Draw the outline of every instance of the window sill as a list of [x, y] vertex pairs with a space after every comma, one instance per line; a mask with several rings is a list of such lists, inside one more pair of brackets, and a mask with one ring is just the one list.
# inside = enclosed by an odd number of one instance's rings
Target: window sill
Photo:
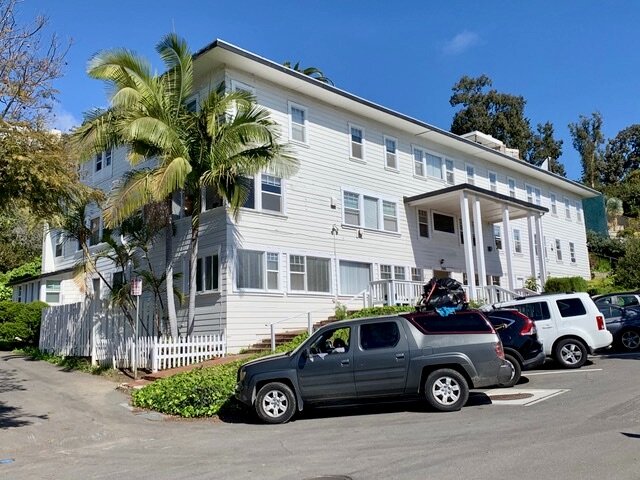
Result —
[[383, 168], [387, 171], [398, 174], [400, 173], [400, 170], [398, 168], [394, 168], [387, 166], [386, 166]]
[[418, 175], [414, 173], [413, 178], [423, 181], [435, 181], [441, 183], [445, 185], [450, 185], [444, 179], [427, 175], [424, 176]]
[[310, 148], [311, 148], [310, 144], [307, 142], [302, 142], [298, 140], [295, 140], [290, 138], [289, 143], [292, 145], [301, 147], [309, 149]]
[[289, 296], [297, 296], [301, 297], [304, 296], [308, 297], [329, 298], [333, 298], [335, 294], [328, 292], [316, 292], [296, 291], [291, 291], [287, 292], [288, 297]]
[[207, 295], [215, 294], [220, 295], [221, 293], [219, 289], [215, 289], [217, 290], [212, 290], [200, 291], [196, 292], [196, 296]]
[[234, 294], [243, 295], [255, 295], [277, 297], [284, 297], [284, 292], [277, 290], [250, 289], [240, 289], [236, 288], [233, 292]]
[[352, 162], [356, 163], [365, 164], [367, 163], [365, 159], [361, 159], [353, 157], [349, 157], [349, 160]]
[[402, 235], [398, 232], [395, 232], [382, 230], [372, 229], [364, 227], [355, 226], [342, 223], [342, 228], [346, 230], [352, 230], [354, 231], [361, 230], [365, 232], [376, 234], [388, 235], [393, 236], [399, 237]]
[[267, 210], [259, 210], [250, 208], [242, 207], [240, 209], [241, 212], [249, 212], [254, 214], [265, 215], [278, 218], [287, 219], [289, 218], [286, 214], [282, 213], [275, 212]]

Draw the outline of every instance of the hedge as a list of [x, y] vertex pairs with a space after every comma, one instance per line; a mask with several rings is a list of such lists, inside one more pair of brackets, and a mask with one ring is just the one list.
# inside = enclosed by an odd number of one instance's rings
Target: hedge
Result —
[[8, 301], [2, 301], [0, 304], [0, 341], [13, 342], [19, 339], [18, 343], [35, 345], [33, 344], [38, 344], [42, 309], [48, 305], [39, 301], [28, 303], [23, 303]]
[[[241, 365], [256, 358], [270, 354], [272, 352], [266, 352], [249, 357], [243, 360], [217, 366], [198, 368], [191, 371], [175, 375], [158, 380], [132, 393], [132, 404], [137, 407], [155, 410], [163, 413], [185, 417], [206, 417], [221, 414], [227, 411], [232, 411], [240, 407], [236, 402], [233, 396], [236, 384], [237, 372]], [[348, 318], [357, 318], [395, 314], [414, 310], [412, 306], [389, 306], [366, 308], [348, 315]], [[292, 350], [303, 342], [309, 336], [305, 333], [276, 349], [276, 354]]]
[[583, 278], [578, 276], [573, 277], [549, 277], [545, 283], [544, 290], [547, 293], [583, 292], [587, 291], [589, 286], [587, 281]]

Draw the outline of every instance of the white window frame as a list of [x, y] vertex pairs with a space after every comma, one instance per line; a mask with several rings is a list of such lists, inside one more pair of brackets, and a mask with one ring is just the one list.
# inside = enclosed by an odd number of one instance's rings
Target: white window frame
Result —
[[540, 188], [534, 185], [525, 183], [525, 189], [527, 197], [527, 201], [532, 204], [541, 205], [542, 201], [542, 193]]
[[[512, 234], [514, 246], [513, 245], [514, 250], [514, 254], [518, 254], [519, 255], [523, 253], [522, 246], [522, 234], [519, 228], [513, 228], [512, 230]], [[517, 236], [516, 234], [517, 231]]]
[[[392, 280], [393, 278], [393, 265], [389, 264], [380, 264], [379, 267], [379, 276], [380, 280]], [[383, 273], [383, 269], [385, 270]], [[384, 273], [384, 278], [383, 276]]]
[[[197, 260], [198, 261], [202, 261], [201, 276], [201, 284], [203, 288], [202, 290], [196, 290], [197, 295], [216, 293], [220, 292], [221, 278], [221, 272], [220, 251], [219, 247], [217, 251], [211, 252], [199, 252]], [[205, 286], [205, 258], [212, 258], [217, 256], [217, 272], [215, 272], [214, 275], [217, 273], [217, 288], [208, 289], [204, 288]], [[196, 276], [197, 274], [197, 262], [196, 263]], [[197, 285], [197, 279], [196, 281], [196, 287]], [[213, 281], [213, 275], [212, 278]]]
[[420, 267], [410, 267], [410, 273], [411, 281], [416, 282], [424, 282], [424, 268]]
[[556, 238], [555, 241], [556, 257], [556, 261], [560, 263], [564, 262], [563, 261], [562, 248], [561, 239]]
[[[337, 262], [337, 272], [336, 272], [338, 283], [338, 296], [350, 296], [355, 295], [350, 293], [345, 293], [343, 290], [343, 284], [341, 274], [341, 266], [343, 262], [360, 264], [369, 266], [369, 284], [374, 277], [374, 264], [370, 262], [355, 260], [347, 258], [340, 258]], [[315, 291], [314, 294], [318, 294]], [[355, 294], [360, 293], [359, 291]], [[323, 258], [322, 256], [318, 258]], [[323, 291], [319, 293], [324, 293]]]
[[248, 92], [255, 98], [256, 94], [256, 90], [255, 87], [241, 81], [235, 79], [231, 79], [231, 90], [235, 92], [236, 91], [244, 91]]
[[[265, 250], [258, 248], [247, 248], [236, 249], [233, 265], [233, 288], [235, 292], [269, 292], [280, 293], [283, 291], [282, 280], [282, 256], [281, 252], [273, 250]], [[263, 284], [262, 288], [240, 287], [238, 285], [239, 276], [238, 269], [238, 259], [240, 251], [247, 251], [262, 254], [262, 262]], [[268, 270], [268, 254], [275, 254], [278, 258], [278, 273], [277, 277], [278, 281], [278, 289], [272, 289], [268, 288], [268, 272], [274, 270]], [[222, 268], [219, 266], [220, 273], [222, 273]]]
[[[459, 231], [457, 224], [458, 224], [458, 218], [454, 215], [447, 213], [434, 210], [431, 210], [431, 214], [430, 218], [431, 222], [430, 232], [433, 235], [434, 239], [436, 235], [457, 235]], [[454, 226], [454, 232], [447, 232], [440, 230], [435, 229], [435, 223], [434, 216], [436, 214], [453, 218]]]
[[[349, 159], [358, 162], [366, 162], [366, 132], [365, 128], [360, 125], [354, 123], [348, 122], [348, 131], [349, 153]], [[356, 129], [360, 130], [362, 135], [361, 140], [361, 152], [362, 156], [361, 158], [353, 156], [353, 146], [352, 133], [352, 129]]]
[[573, 242], [569, 242], [570, 264], [571, 263], [572, 265], [576, 265], [577, 263], [575, 247], [575, 243]]
[[[431, 237], [431, 231], [430, 227], [432, 219], [429, 210], [418, 208], [416, 208], [416, 216], [418, 232], [418, 237], [420, 238], [427, 239]], [[427, 231], [426, 230], [427, 236], [421, 234], [421, 228], [420, 230], [421, 225], [426, 225]], [[421, 220], [420, 212], [423, 212], [426, 216], [426, 223]]]
[[[493, 227], [494, 246], [497, 252], [498, 251], [502, 251], [504, 247], [504, 244], [502, 236], [502, 227], [499, 225], [494, 224]], [[501, 246], [498, 246], [498, 238], [500, 242], [499, 245]]]
[[112, 148], [108, 148], [104, 153], [103, 159], [104, 167], [110, 167], [112, 163], [113, 153], [113, 152]]
[[577, 223], [582, 223], [583, 219], [582, 210], [582, 204], [580, 200], [577, 200], [573, 203], [575, 204], [576, 214], [576, 219]]
[[[62, 304], [62, 280], [46, 280], [45, 283], [45, 302], [53, 304]], [[49, 293], [58, 295], [58, 302], [52, 301], [48, 301], [47, 296]], [[53, 289], [53, 290], [49, 288], [49, 282], [57, 282], [57, 289]]]
[[[241, 207], [243, 210], [256, 212], [268, 215], [282, 216], [286, 216], [287, 206], [287, 194], [286, 181], [284, 178], [278, 177], [267, 171], [259, 173], [252, 177], [245, 177], [253, 181], [254, 203], [254, 208], [246, 207], [245, 206]], [[262, 197], [263, 193], [262, 186], [262, 174], [280, 179], [281, 189], [280, 197], [281, 195], [281, 211], [279, 212], [262, 208]], [[276, 195], [274, 192], [265, 192], [272, 195]]]
[[[385, 167], [386, 169], [394, 171], [399, 171], [398, 139], [394, 137], [386, 135], [383, 136], [383, 148]], [[387, 141], [394, 142], [394, 153], [390, 154], [387, 149]], [[394, 160], [395, 166], [390, 166], [388, 160], [391, 154]]]
[[[326, 296], [333, 295], [334, 287], [334, 274], [335, 276], [333, 261], [328, 257], [320, 255], [291, 252], [287, 254], [288, 278], [287, 286], [289, 294], [299, 294], [322, 295]], [[329, 269], [329, 291], [325, 292], [319, 291], [313, 291], [308, 289], [308, 265], [307, 258], [309, 257], [316, 258], [328, 261]], [[291, 267], [291, 256], [298, 256], [304, 258], [304, 290], [293, 290], [291, 286], [292, 285], [291, 278], [292, 273], [299, 275], [301, 272], [292, 272]]]
[[[297, 144], [304, 145], [309, 145], [309, 136], [308, 131], [309, 127], [308, 112], [308, 108], [304, 106], [294, 102], [288, 100], [288, 109], [289, 131], [289, 138], [290, 142]], [[304, 112], [303, 137], [302, 141], [293, 138], [293, 120], [292, 109], [294, 108], [300, 110]]]
[[[476, 180], [475, 165], [466, 162], [465, 167], [465, 173], [466, 183], [473, 185], [475, 185]], [[469, 170], [471, 170], [471, 177], [469, 174]]]
[[444, 173], [445, 177], [445, 182], [450, 185], [455, 185], [455, 163], [453, 159], [446, 158], [444, 159], [445, 171]]
[[[89, 217], [88, 221], [89, 225], [89, 229], [91, 233], [89, 237], [89, 241], [88, 246], [91, 247], [101, 244], [103, 241], [103, 224], [101, 215]], [[92, 224], [94, 220], [97, 220], [98, 226], [97, 232], [98, 240], [95, 244], [93, 241], [93, 233]]]
[[571, 219], [572, 221], [571, 208], [571, 201], [568, 197], [564, 196], [563, 199], [565, 210], [565, 219], [570, 221]]
[[[446, 181], [446, 174], [445, 170], [446, 168], [444, 156], [438, 152], [425, 148], [419, 145], [412, 145], [413, 176], [420, 178], [425, 178], [434, 179], [442, 181]], [[440, 159], [440, 176], [428, 175], [427, 154]], [[416, 152], [421, 152], [420, 159], [420, 163], [422, 171], [422, 175], [416, 171]]]
[[550, 211], [551, 215], [556, 216], [558, 215], [557, 210], [557, 195], [553, 192], [549, 192], [550, 206]]
[[[361, 228], [370, 231], [398, 234], [400, 230], [399, 203], [397, 199], [392, 198], [370, 192], [363, 191], [357, 188], [343, 187], [341, 190], [342, 212], [342, 224], [344, 227]], [[344, 197], [346, 192], [350, 193], [354, 195], [358, 195], [359, 224], [357, 225], [346, 222], [345, 213], [345, 206]], [[377, 201], [377, 219], [378, 227], [377, 229], [366, 227], [365, 222], [364, 197], [368, 197]], [[384, 214], [383, 202], [395, 203], [395, 212], [396, 230], [385, 230], [384, 225], [385, 217], [389, 217]]]
[[393, 268], [393, 279], [396, 280], [403, 281], [407, 281], [407, 270], [405, 266], [399, 265], [394, 265]]
[[[488, 173], [487, 177], [489, 182], [490, 190], [494, 192], [498, 192], [498, 176], [497, 172], [489, 170]], [[492, 176], [494, 176], [494, 180], [492, 182]]]
[[[506, 181], [508, 194], [511, 198], [517, 198], [517, 182], [515, 178], [507, 176], [507, 183]], [[513, 184], [513, 188], [512, 190], [510, 183], [512, 182]]]
[[[54, 257], [57, 258], [64, 257], [64, 237], [62, 231], [58, 231], [56, 235], [56, 238], [54, 244]], [[60, 253], [58, 256], [58, 247], [60, 247]]]

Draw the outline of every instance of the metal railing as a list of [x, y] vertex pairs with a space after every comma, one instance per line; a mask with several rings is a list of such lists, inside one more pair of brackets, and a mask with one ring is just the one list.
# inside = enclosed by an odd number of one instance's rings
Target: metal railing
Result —
[[271, 351], [275, 351], [276, 345], [276, 341], [275, 339], [276, 335], [275, 331], [276, 325], [298, 318], [304, 315], [308, 316], [307, 317], [307, 331], [310, 336], [313, 332], [312, 312], [310, 311], [298, 314], [270, 323], [264, 324], [270, 327], [270, 331]]

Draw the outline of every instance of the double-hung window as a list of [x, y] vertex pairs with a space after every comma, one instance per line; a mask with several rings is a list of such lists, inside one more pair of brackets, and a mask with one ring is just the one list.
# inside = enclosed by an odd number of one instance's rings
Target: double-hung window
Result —
[[[284, 213], [283, 190], [282, 178], [272, 175], [264, 173], [259, 176], [259, 184], [256, 186], [256, 180], [252, 177], [244, 177], [240, 179], [247, 191], [247, 197], [243, 205], [244, 208], [260, 210], [265, 212]], [[255, 188], [260, 188], [257, 192]]]
[[58, 232], [56, 236], [55, 249], [55, 257], [59, 257], [63, 256], [63, 244], [64, 238], [62, 232]]
[[394, 279], [397, 280], [406, 280], [406, 278], [405, 267], [401, 266], [394, 266]]
[[581, 201], [579, 200], [575, 202], [576, 214], [576, 219], [578, 223], [582, 223], [582, 210]]
[[424, 280], [424, 276], [423, 269], [418, 267], [411, 267], [411, 280], [415, 282], [423, 282]]
[[90, 220], [90, 232], [89, 245], [91, 246], [99, 244], [102, 240], [101, 235], [101, 226], [100, 217], [97, 217]]
[[344, 295], [353, 295], [358, 294], [368, 288], [371, 277], [371, 264], [358, 262], [346, 261], [339, 261], [340, 285], [340, 293]]
[[418, 176], [427, 176], [439, 179], [443, 179], [443, 161], [442, 157], [426, 152], [422, 148], [413, 147], [414, 161], [414, 173]]
[[418, 220], [419, 236], [425, 238], [429, 238], [429, 211], [425, 210], [418, 209]]
[[493, 225], [494, 241], [495, 246], [496, 250], [502, 250], [502, 240], [501, 227], [498, 225]]
[[497, 173], [492, 171], [488, 171], [488, 177], [490, 186], [490, 190], [494, 192], [497, 192]]
[[304, 107], [290, 102], [289, 105], [290, 133], [291, 140], [302, 143], [308, 143], [307, 124], [307, 109]]
[[507, 181], [509, 194], [510, 197], [515, 198], [516, 196], [516, 182], [514, 178], [507, 177]]
[[571, 202], [569, 198], [565, 197], [564, 196], [565, 212], [565, 216], [567, 220], [571, 220]]
[[550, 192], [549, 195], [550, 198], [551, 212], [552, 215], [557, 215], [557, 198], [555, 193]]
[[102, 170], [103, 166], [103, 156], [101, 151], [100, 153], [96, 154], [95, 161], [95, 172], [98, 172]]
[[397, 204], [394, 202], [367, 195], [363, 195], [355, 192], [347, 191], [343, 191], [343, 207], [344, 223], [348, 225], [383, 231], [398, 232], [398, 221]]
[[203, 192], [202, 204], [202, 210], [206, 211], [222, 206], [223, 204], [222, 200], [213, 186], [204, 186]]
[[521, 233], [519, 229], [513, 229], [514, 249], [515, 253], [522, 253], [522, 248]]
[[576, 259], [575, 244], [572, 242], [569, 243], [570, 258], [570, 262], [573, 264], [577, 263], [576, 262]]
[[331, 293], [331, 268], [329, 259], [309, 256], [295, 255], [289, 255], [290, 287], [290, 291], [299, 291], [315, 293]]
[[279, 290], [279, 254], [274, 252], [268, 252], [244, 250], [238, 250], [236, 258], [236, 287], [240, 289], [273, 290]]
[[201, 257], [197, 259], [196, 268], [196, 292], [202, 292], [217, 291], [219, 287], [219, 262], [218, 255], [214, 254]]
[[364, 128], [357, 126], [353, 125], [349, 125], [350, 137], [350, 155], [352, 159], [363, 160], [364, 158]]
[[397, 170], [398, 168], [397, 142], [397, 140], [393, 138], [384, 136], [385, 158], [385, 163], [386, 167], [392, 169]]
[[560, 239], [556, 239], [555, 241], [556, 251], [556, 257], [557, 261], [562, 261], [563, 257], [562, 256], [561, 241]]
[[454, 174], [454, 164], [453, 160], [449, 159], [446, 159], [445, 161], [446, 179], [446, 183], [450, 185], [454, 185], [455, 181]]
[[472, 165], [467, 164], [466, 167], [466, 171], [467, 183], [473, 185], [475, 184], [475, 167]]
[[381, 264], [380, 267], [380, 279], [383, 280], [389, 280], [393, 278], [392, 270], [392, 266], [391, 265], [387, 265]]
[[55, 303], [60, 303], [61, 287], [61, 280], [47, 280], [45, 286], [45, 301], [50, 304]]
[[530, 203], [534, 203], [538, 205], [542, 204], [541, 203], [541, 192], [540, 188], [532, 186], [533, 185], [526, 185], [527, 201]]

